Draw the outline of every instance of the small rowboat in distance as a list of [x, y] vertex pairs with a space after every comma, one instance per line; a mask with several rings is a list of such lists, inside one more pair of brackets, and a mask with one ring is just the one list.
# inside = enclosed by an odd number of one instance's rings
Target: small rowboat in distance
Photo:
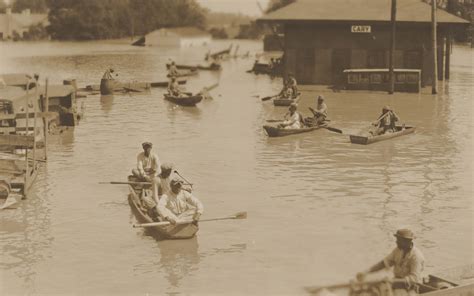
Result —
[[[178, 69], [193, 70], [193, 71], [198, 70], [205, 70], [216, 71], [221, 70], [221, 65], [216, 63], [212, 63], [208, 65], [190, 65], [176, 64], [176, 68]], [[170, 64], [166, 64], [166, 67], [169, 68], [170, 66]]]
[[277, 98], [273, 100], [274, 107], [275, 106], [290, 106], [292, 102], [293, 103], [297, 103], [299, 100], [300, 99], [300, 95], [299, 95], [292, 99], [277, 99]]
[[172, 96], [168, 94], [164, 94], [164, 98], [169, 101], [175, 104], [183, 106], [196, 106], [196, 104], [202, 101], [203, 97], [201, 94], [199, 94], [192, 96], [184, 96], [180, 97]]
[[269, 137], [279, 137], [296, 134], [308, 132], [316, 130], [325, 127], [323, 126], [305, 127], [297, 129], [288, 129], [282, 128], [266, 125], [263, 126], [263, 127]]
[[409, 134], [414, 132], [416, 128], [415, 127], [405, 126], [396, 126], [396, 132], [381, 134], [383, 135], [373, 136], [366, 136], [350, 135], [350, 139], [351, 143], [365, 145], [380, 141], [385, 140], [404, 135]]
[[[145, 228], [148, 233], [152, 235], [157, 239], [161, 240], [168, 239], [188, 239], [194, 237], [199, 229], [195, 224], [191, 223], [186, 223], [186, 224], [158, 226], [149, 227]], [[136, 219], [140, 223], [149, 223], [156, 222], [147, 214], [142, 202], [141, 197], [146, 186], [150, 187], [150, 185], [129, 185], [129, 190], [128, 201], [132, 211]], [[137, 181], [132, 177], [128, 177], [130, 182]]]
[[167, 77], [171, 77], [171, 76], [175, 77], [179, 77], [194, 76], [198, 74], [198, 71], [196, 69], [192, 69], [190, 70], [185, 70], [179, 71], [177, 75], [172, 75], [168, 74]]

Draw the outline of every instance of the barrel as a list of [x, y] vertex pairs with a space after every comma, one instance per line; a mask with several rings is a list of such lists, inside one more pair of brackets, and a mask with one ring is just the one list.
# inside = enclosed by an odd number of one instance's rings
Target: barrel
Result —
[[109, 95], [114, 93], [114, 80], [110, 79], [101, 79], [100, 87], [100, 91], [101, 95]]

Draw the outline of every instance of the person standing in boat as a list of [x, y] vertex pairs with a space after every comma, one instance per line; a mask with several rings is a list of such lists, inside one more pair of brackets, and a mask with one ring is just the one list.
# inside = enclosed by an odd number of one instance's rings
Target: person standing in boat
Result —
[[371, 132], [372, 135], [379, 135], [384, 134], [388, 132], [394, 132], [395, 130], [396, 124], [399, 120], [399, 118], [397, 114], [388, 106], [384, 106], [382, 110], [382, 114], [379, 117], [373, 124], [377, 128], [376, 130]]
[[115, 78], [113, 78], [114, 69], [110, 68], [106, 70], [102, 78], [103, 79], [111, 80]]
[[181, 96], [181, 91], [179, 87], [179, 85], [177, 81], [176, 77], [172, 76], [168, 86], [168, 91], [170, 95], [177, 97]]
[[280, 128], [291, 129], [298, 129], [302, 127], [302, 124], [303, 120], [301, 115], [297, 110], [297, 105], [296, 103], [292, 103], [289, 108], [289, 112], [285, 116], [285, 121], [281, 124], [279, 126]]
[[171, 77], [175, 77], [179, 75], [179, 73], [174, 61], [171, 61], [170, 67], [169, 67], [168, 71], [168, 75]]
[[183, 189], [182, 191], [183, 181], [175, 177], [170, 182], [170, 190], [167, 194], [163, 194], [159, 200], [157, 207], [158, 212], [163, 219], [168, 221], [172, 224], [175, 224], [181, 220], [182, 221], [192, 220], [196, 223], [198, 222], [204, 210], [203, 205], [200, 200], [196, 198], [193, 194]]
[[317, 98], [317, 103], [316, 110], [312, 109], [314, 108], [309, 107], [310, 111], [312, 112], [314, 116], [313, 121], [312, 121], [314, 125], [319, 125], [324, 123], [325, 122], [328, 115], [327, 112], [328, 109], [326, 104], [324, 102], [324, 97], [320, 95]]
[[366, 271], [358, 273], [356, 277], [360, 281], [364, 281], [367, 274], [379, 271], [385, 268], [393, 268], [394, 277], [399, 280], [393, 282], [392, 286], [394, 290], [394, 296], [417, 295], [417, 284], [421, 282], [422, 278], [421, 274], [424, 268], [424, 257], [420, 250], [415, 247], [413, 241], [415, 237], [412, 231], [408, 229], [399, 229], [395, 234], [397, 247], [386, 257]]

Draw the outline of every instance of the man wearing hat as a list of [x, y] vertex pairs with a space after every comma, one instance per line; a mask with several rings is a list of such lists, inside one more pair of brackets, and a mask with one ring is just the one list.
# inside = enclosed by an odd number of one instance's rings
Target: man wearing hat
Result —
[[373, 266], [368, 270], [357, 274], [357, 278], [359, 281], [363, 281], [366, 275], [383, 269], [393, 267], [394, 276], [396, 280], [393, 282], [394, 296], [411, 295], [417, 295], [417, 283], [421, 283], [422, 278], [421, 274], [424, 268], [424, 257], [420, 250], [415, 247], [413, 243], [414, 235], [412, 231], [408, 229], [399, 229], [395, 234], [397, 247], [386, 257], [381, 261]]
[[298, 129], [302, 127], [302, 120], [303, 120], [301, 115], [297, 110], [297, 105], [296, 103], [292, 103], [289, 108], [289, 112], [285, 115], [285, 121], [281, 124], [278, 126], [287, 129]]
[[173, 164], [168, 162], [161, 165], [161, 173], [158, 175], [159, 181], [157, 196], [160, 197], [164, 194], [168, 194], [171, 190], [170, 184], [172, 177], [172, 173], [174, 166]]
[[388, 106], [384, 106], [382, 110], [382, 114], [379, 117], [373, 124], [373, 125], [377, 127], [376, 131], [375, 132], [371, 132], [371, 134], [375, 135], [379, 135], [383, 134], [387, 132], [394, 132], [395, 130], [395, 126], [399, 119], [398, 115]]
[[314, 117], [313, 124], [318, 125], [322, 124], [325, 120], [326, 122], [327, 114], [327, 106], [324, 102], [324, 97], [320, 95], [317, 98], [317, 103], [316, 110], [312, 109], [314, 108], [309, 107], [310, 111], [313, 113]]
[[149, 142], [145, 142], [141, 145], [144, 151], [138, 154], [137, 159], [137, 168], [132, 170], [132, 174], [140, 180], [140, 181], [155, 182], [156, 176], [161, 172], [160, 167], [160, 163], [159, 159], [157, 155], [151, 152], [153, 144]]
[[197, 223], [203, 211], [203, 206], [201, 202], [189, 192], [182, 189], [183, 181], [174, 176], [170, 183], [170, 191], [167, 193], [162, 195], [157, 206], [158, 212], [162, 218], [168, 221], [172, 224], [175, 224], [179, 221], [185, 221], [192, 220]]

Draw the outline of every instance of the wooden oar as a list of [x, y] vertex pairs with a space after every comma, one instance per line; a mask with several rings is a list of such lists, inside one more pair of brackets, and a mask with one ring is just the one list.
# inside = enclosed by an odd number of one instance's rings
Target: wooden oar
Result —
[[343, 131], [339, 129], [333, 127], [327, 126], [323, 126], [323, 128], [327, 129], [327, 130], [342, 134], [343, 134]]
[[266, 101], [276, 97], [280, 95], [278, 94], [273, 96], [268, 96], [261, 99], [262, 101]]
[[[214, 218], [208, 219], [203, 219], [199, 220], [199, 222], [203, 222], [218, 221], [223, 220], [242, 219], [246, 219], [247, 217], [247, 212], [239, 212], [231, 216]], [[151, 223], [133, 224], [134, 229], [135, 228], [142, 228], [160, 226], [166, 226], [172, 224], [168, 221], [163, 221], [165, 222], [153, 222]], [[188, 224], [194, 222], [192, 221], [187, 220], [185, 221], [177, 221], [176, 225]]]
[[99, 184], [104, 184], [121, 185], [151, 185], [151, 182], [140, 182], [130, 181], [126, 182], [120, 181], [111, 181], [109, 182], [99, 182]]
[[204, 87], [197, 95], [203, 95], [204, 99], [212, 99], [212, 97], [209, 93], [209, 91], [215, 88], [220, 84], [218, 83], [216, 83], [208, 87]]
[[187, 182], [186, 186], [187, 185], [191, 186], [192, 189], [193, 186], [194, 185], [187, 180], [181, 175], [179, 173], [177, 170], [174, 170], [174, 174], [175, 173], [182, 179], [186, 182]]

